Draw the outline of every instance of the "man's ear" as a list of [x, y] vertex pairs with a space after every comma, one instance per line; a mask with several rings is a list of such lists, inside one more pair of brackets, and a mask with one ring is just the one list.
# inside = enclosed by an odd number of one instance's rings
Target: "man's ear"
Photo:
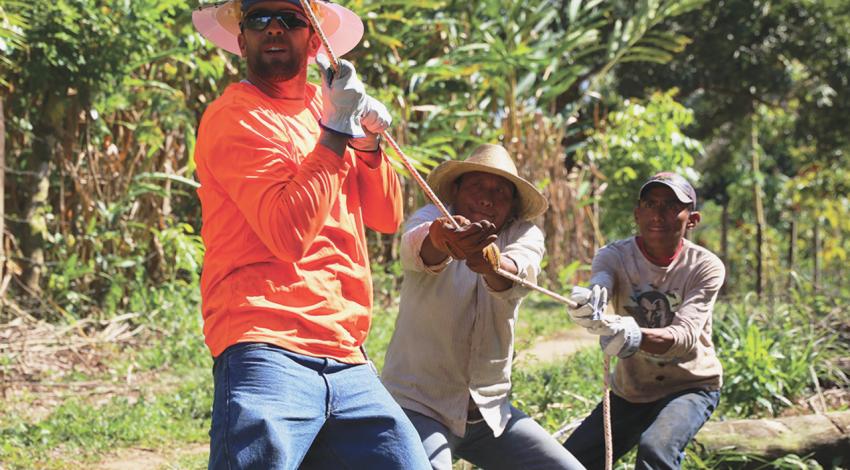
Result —
[[311, 29], [311, 33], [309, 41], [309, 50], [308, 57], [315, 57], [318, 53], [322, 45], [321, 39], [319, 36], [319, 34]]
[[455, 201], [458, 193], [459, 192], [459, 188], [461, 183], [462, 175], [461, 176], [455, 179], [451, 184], [451, 188], [449, 196], [449, 200], [451, 201]]
[[515, 194], [512, 203], [511, 211], [509, 215], [509, 220], [515, 220], [519, 218], [519, 214], [521, 210], [522, 206], [522, 201], [518, 195], [519, 194]]
[[686, 227], [687, 229], [691, 229], [695, 228], [697, 224], [701, 221], [701, 214], [697, 211], [693, 211], [689, 213], [688, 221]]
[[246, 57], [246, 44], [243, 33], [241, 31], [237, 36], [237, 41], [239, 46], [240, 52], [242, 57]]

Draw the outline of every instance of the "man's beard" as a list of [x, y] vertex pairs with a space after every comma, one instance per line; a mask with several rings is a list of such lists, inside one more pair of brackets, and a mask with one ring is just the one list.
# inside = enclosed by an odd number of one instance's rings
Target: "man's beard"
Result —
[[268, 81], [275, 82], [286, 81], [291, 79], [298, 75], [306, 67], [307, 57], [290, 55], [288, 59], [267, 61], [262, 60], [262, 51], [257, 53], [248, 55], [248, 66], [256, 75]]

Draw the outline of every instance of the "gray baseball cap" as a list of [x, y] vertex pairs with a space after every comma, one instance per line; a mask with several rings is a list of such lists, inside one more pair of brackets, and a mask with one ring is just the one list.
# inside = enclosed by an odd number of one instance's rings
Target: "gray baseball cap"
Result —
[[696, 192], [692, 185], [682, 176], [671, 172], [660, 172], [648, 179], [641, 188], [639, 194], [639, 198], [642, 198], [646, 189], [652, 185], [659, 184], [669, 187], [674, 193], [679, 201], [683, 203], [688, 203], [692, 204], [692, 208], [696, 210], [697, 204], [697, 199]]

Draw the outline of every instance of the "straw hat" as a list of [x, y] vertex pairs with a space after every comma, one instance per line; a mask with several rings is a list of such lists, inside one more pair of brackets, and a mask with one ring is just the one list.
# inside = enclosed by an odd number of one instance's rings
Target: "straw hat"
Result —
[[[199, 6], [192, 14], [193, 23], [199, 33], [217, 46], [241, 57], [240, 49], [236, 38], [240, 32], [239, 24], [242, 17], [241, 5], [243, 0], [228, 0], [222, 2]], [[319, 20], [320, 26], [327, 36], [331, 47], [337, 56], [341, 56], [353, 49], [359, 42], [363, 35], [364, 28], [361, 20], [355, 13], [348, 9], [339, 5], [318, 0], [311, 0], [312, 4]], [[330, 56], [322, 44], [319, 52]], [[300, 5], [298, 0], [283, 0], [292, 3]]]
[[439, 198], [446, 203], [452, 204], [453, 186], [458, 177], [468, 172], [483, 172], [500, 176], [510, 181], [517, 189], [517, 194], [520, 202], [517, 215], [519, 219], [525, 220], [532, 219], [544, 213], [548, 207], [548, 200], [531, 183], [519, 176], [515, 165], [506, 149], [499, 145], [485, 144], [476, 148], [470, 156], [464, 161], [445, 161], [432, 171], [428, 177], [428, 182]]

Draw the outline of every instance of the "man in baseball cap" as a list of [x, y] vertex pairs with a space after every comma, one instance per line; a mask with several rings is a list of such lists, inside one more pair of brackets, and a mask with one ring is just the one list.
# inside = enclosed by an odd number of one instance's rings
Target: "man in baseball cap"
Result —
[[[611, 378], [611, 420], [615, 461], [637, 444], [636, 468], [679, 468], [685, 447], [717, 407], [722, 381], [722, 370], [712, 342], [712, 315], [714, 303], [725, 276], [725, 269], [720, 259], [710, 251], [685, 239], [686, 233], [700, 222], [700, 214], [696, 210], [697, 197], [693, 186], [679, 174], [664, 172], [649, 178], [640, 190], [634, 215], [639, 235], [614, 242], [600, 249], [593, 258], [590, 288], [575, 287], [571, 297], [579, 306], [567, 310], [573, 321], [600, 337], [600, 343], [606, 354], [620, 357]], [[588, 468], [601, 468], [605, 465], [601, 403], [563, 444]], [[607, 313], [609, 294], [614, 315]]]
[[[366, 469], [426, 469], [430, 467], [416, 430], [376, 376], [362, 348], [371, 324], [372, 286], [365, 228], [392, 234], [402, 222], [402, 198], [399, 180], [376, 137], [390, 125], [390, 114], [382, 104], [366, 94], [351, 62], [341, 60], [338, 72], [331, 71], [327, 58], [319, 54], [322, 44], [299, 0], [235, 0], [195, 11], [194, 22], [202, 34], [216, 44], [246, 59], [247, 79], [230, 85], [206, 110], [199, 126], [195, 155], [203, 220], [202, 236], [206, 248], [201, 284], [205, 341], [214, 359], [214, 390], [209, 469], [361, 468]], [[355, 14], [337, 5], [311, 0], [338, 53], [348, 52], [362, 36], [362, 24]], [[314, 57], [321, 70], [322, 84], [307, 83], [307, 65]]]

